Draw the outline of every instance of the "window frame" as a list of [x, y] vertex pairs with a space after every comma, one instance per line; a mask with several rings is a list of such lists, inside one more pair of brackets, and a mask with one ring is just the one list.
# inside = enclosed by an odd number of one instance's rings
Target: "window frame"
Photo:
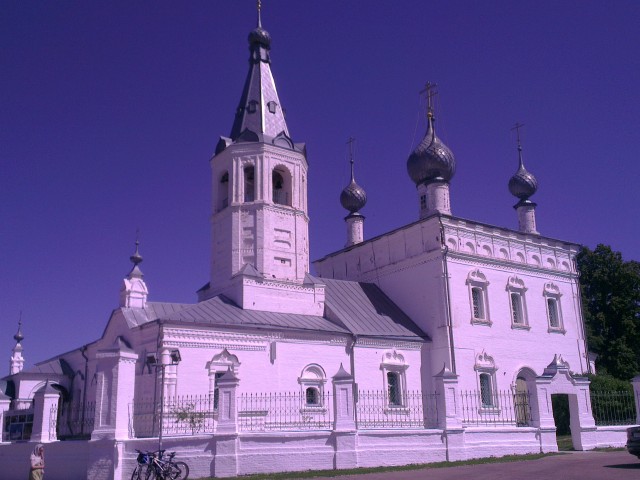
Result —
[[[327, 381], [324, 369], [319, 364], [310, 364], [304, 367], [298, 380], [301, 390], [301, 397], [302, 402], [301, 412], [322, 412], [326, 411], [325, 398], [325, 385]], [[308, 392], [313, 389], [316, 393], [317, 403], [312, 404], [308, 402]]]
[[[500, 410], [498, 398], [497, 381], [496, 376], [497, 368], [494, 359], [483, 350], [481, 353], [476, 356], [474, 368], [477, 374], [477, 378], [479, 405], [479, 410], [483, 412], [499, 412]], [[487, 379], [489, 391], [490, 403], [485, 403], [484, 400], [483, 389], [482, 385], [483, 379]]]
[[[566, 332], [564, 327], [561, 303], [561, 299], [562, 295], [559, 288], [556, 284], [549, 282], [544, 285], [543, 295], [547, 317], [548, 333], [558, 333], [565, 334]], [[555, 312], [557, 319], [557, 326], [552, 326], [552, 315], [549, 305], [551, 301], [555, 306]]]
[[[405, 361], [404, 355], [395, 350], [384, 352], [380, 366], [383, 376], [383, 389], [385, 401], [385, 405], [384, 410], [387, 412], [391, 411], [404, 410], [407, 408], [407, 394], [406, 371], [409, 366]], [[397, 380], [396, 390], [398, 398], [392, 404], [391, 400], [389, 380], [389, 375], [393, 375]]]
[[[526, 293], [527, 289], [524, 284], [524, 281], [516, 276], [514, 276], [509, 278], [506, 289], [508, 295], [509, 315], [512, 329], [526, 330], [530, 330], [531, 328], [529, 324], [525, 292]], [[521, 322], [516, 322], [514, 318], [516, 311], [521, 318]]]
[[[492, 326], [490, 315], [488, 293], [488, 287], [490, 283], [487, 279], [485, 274], [478, 269], [475, 269], [468, 274], [466, 283], [468, 287], [469, 291], [470, 315], [472, 324], [485, 325]], [[480, 302], [479, 306], [482, 311], [482, 317], [477, 317], [475, 314], [475, 310], [474, 291], [478, 292], [481, 296], [479, 298]]]

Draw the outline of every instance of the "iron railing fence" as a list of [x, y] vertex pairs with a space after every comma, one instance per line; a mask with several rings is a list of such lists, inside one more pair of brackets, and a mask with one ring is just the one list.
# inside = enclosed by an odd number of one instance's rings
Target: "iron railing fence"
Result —
[[357, 428], [368, 429], [401, 428], [436, 428], [438, 422], [437, 395], [425, 393], [421, 391], [404, 391], [391, 402], [388, 393], [383, 390], [362, 390], [358, 392], [356, 407]]
[[514, 393], [508, 390], [491, 392], [477, 391], [461, 391], [461, 407], [464, 426], [495, 425], [525, 427], [531, 425], [530, 393]]
[[51, 418], [56, 420], [54, 427], [58, 439], [65, 439], [86, 438], [90, 436], [93, 430], [95, 413], [95, 402], [88, 402], [84, 405], [73, 403], [64, 403], [61, 405], [56, 404], [51, 407]]
[[129, 405], [129, 432], [131, 438], [158, 437], [160, 430], [160, 419], [162, 415], [162, 436], [180, 436], [209, 433], [214, 433], [217, 419], [217, 407], [214, 400], [214, 395], [191, 395], [170, 397], [164, 400], [164, 407], [161, 414], [161, 408], [160, 401], [149, 400], [137, 401]]
[[308, 430], [327, 430], [332, 429], [333, 419], [333, 396], [328, 392], [317, 393], [313, 404], [308, 403], [306, 394], [302, 392], [280, 392], [278, 393], [257, 393], [243, 394], [239, 395], [238, 412], [238, 427], [240, 431], [285, 431]]
[[591, 390], [590, 395], [593, 415], [597, 426], [635, 425], [636, 421], [636, 410], [634, 393], [630, 391], [592, 392]]

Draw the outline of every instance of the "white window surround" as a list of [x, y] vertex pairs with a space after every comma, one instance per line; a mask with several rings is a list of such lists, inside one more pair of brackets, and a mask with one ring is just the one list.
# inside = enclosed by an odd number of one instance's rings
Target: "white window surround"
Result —
[[237, 375], [240, 364], [237, 356], [230, 354], [225, 347], [220, 353], [212, 357], [211, 361], [207, 362], [206, 367], [208, 369], [209, 383], [209, 394], [214, 396], [214, 400], [217, 393], [217, 384], [216, 380], [223, 374], [230, 370]]
[[543, 294], [547, 313], [548, 325], [548, 332], [565, 334], [566, 330], [564, 329], [562, 312], [560, 299], [562, 295], [559, 288], [556, 284], [549, 282], [544, 285]]
[[530, 330], [528, 319], [525, 293], [527, 289], [524, 284], [524, 281], [516, 276], [511, 276], [508, 280], [506, 288], [509, 300], [509, 311], [511, 322], [511, 327], [514, 329]]
[[478, 268], [470, 272], [467, 277], [466, 283], [469, 289], [469, 298], [471, 313], [471, 324], [491, 325], [488, 297], [488, 287], [490, 283], [484, 274]]
[[[302, 371], [298, 381], [301, 387], [301, 395], [305, 402], [302, 411], [324, 411], [325, 407], [324, 402], [324, 388], [326, 381], [326, 375], [324, 370], [319, 364], [308, 364]], [[316, 403], [308, 403], [311, 398]]]
[[[393, 410], [395, 413], [399, 410], [406, 410], [406, 371], [409, 366], [405, 361], [405, 357], [394, 349], [383, 354], [380, 368], [383, 374], [383, 380], [384, 390], [387, 400], [387, 404], [385, 411]], [[389, 380], [390, 376], [395, 379], [396, 385], [390, 384]]]
[[497, 370], [494, 359], [483, 350], [480, 354], [476, 355], [474, 369], [477, 373], [477, 377], [479, 398], [479, 408], [484, 411], [489, 410], [498, 412], [499, 408], [496, 401], [497, 397], [496, 377], [495, 374]]

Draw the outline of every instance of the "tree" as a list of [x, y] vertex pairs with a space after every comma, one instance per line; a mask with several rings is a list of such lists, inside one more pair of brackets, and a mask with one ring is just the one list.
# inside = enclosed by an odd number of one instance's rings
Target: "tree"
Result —
[[598, 372], [607, 373], [617, 378], [627, 380], [640, 373], [640, 263], [633, 261], [625, 262], [619, 252], [615, 252], [608, 246], [600, 244], [592, 251], [584, 246], [576, 258], [579, 271], [585, 324], [589, 349], [598, 355]]

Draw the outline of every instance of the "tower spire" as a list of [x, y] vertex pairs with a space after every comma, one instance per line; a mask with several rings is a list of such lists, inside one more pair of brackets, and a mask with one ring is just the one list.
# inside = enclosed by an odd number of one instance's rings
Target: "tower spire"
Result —
[[125, 278], [120, 293], [120, 307], [130, 307], [145, 308], [148, 294], [148, 290], [146, 284], [143, 279], [143, 274], [138, 265], [143, 261], [143, 257], [139, 254], [139, 229], [136, 233], [135, 252], [129, 258], [133, 264], [133, 268]]
[[21, 343], [24, 338], [24, 336], [21, 329], [22, 325], [22, 310], [20, 313], [18, 324], [18, 330], [13, 337], [16, 342], [16, 344], [12, 350], [12, 355], [10, 359], [10, 374], [12, 375], [18, 373], [22, 371], [24, 367], [24, 359], [22, 355], [23, 348]]
[[257, 0], [257, 26], [258, 28], [262, 28], [261, 17], [261, 0]]

